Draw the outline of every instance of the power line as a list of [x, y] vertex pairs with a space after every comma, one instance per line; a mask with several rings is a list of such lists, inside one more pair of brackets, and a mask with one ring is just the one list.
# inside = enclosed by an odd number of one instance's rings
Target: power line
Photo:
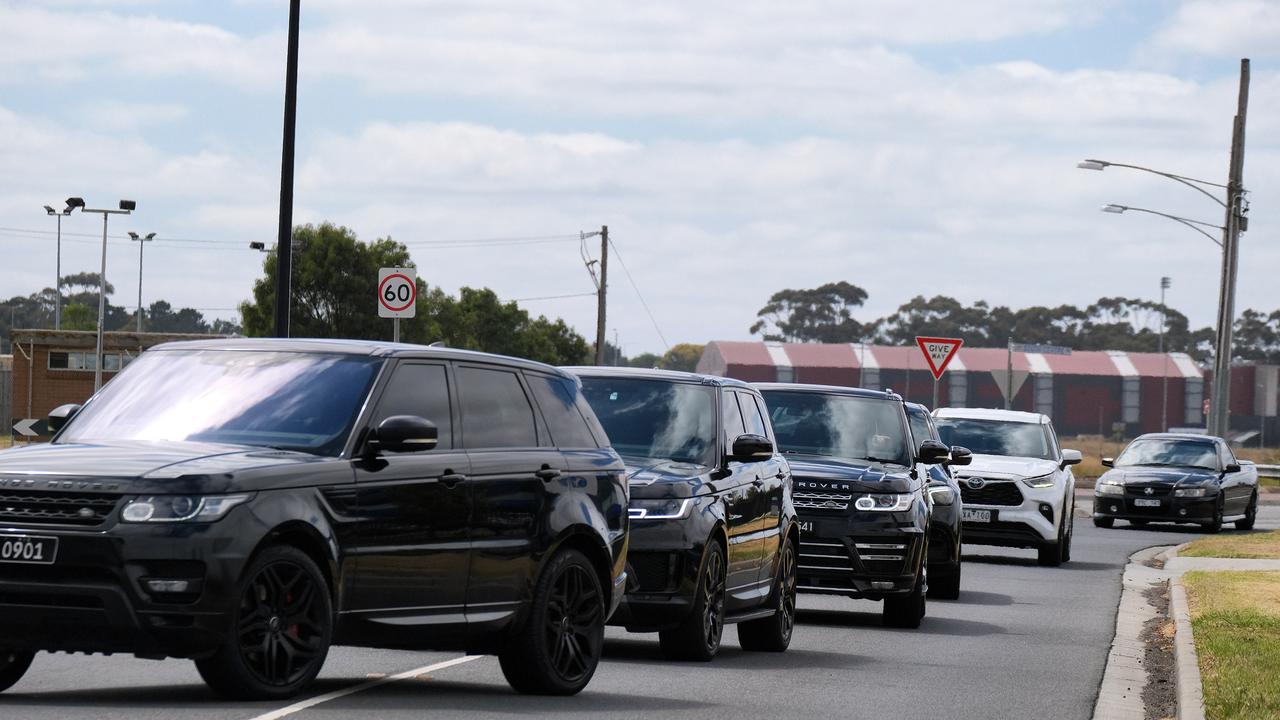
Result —
[[625, 262], [621, 257], [615, 244], [610, 238], [609, 245], [613, 248], [614, 254], [622, 268], [655, 330], [668, 351], [672, 348], [667, 341], [633, 277], [628, 268]]
[[546, 300], [551, 300], [571, 298], [590, 297], [595, 297], [597, 293], [592, 292], [580, 293], [560, 295], [534, 297], [522, 298], [513, 299], [512, 302], [524, 302]]

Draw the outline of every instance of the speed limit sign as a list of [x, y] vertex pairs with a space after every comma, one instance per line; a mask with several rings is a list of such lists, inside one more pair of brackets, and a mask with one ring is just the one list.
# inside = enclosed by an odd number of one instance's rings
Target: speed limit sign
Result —
[[380, 268], [379, 273], [377, 291], [378, 313], [381, 318], [415, 318], [417, 293], [416, 280], [416, 268]]

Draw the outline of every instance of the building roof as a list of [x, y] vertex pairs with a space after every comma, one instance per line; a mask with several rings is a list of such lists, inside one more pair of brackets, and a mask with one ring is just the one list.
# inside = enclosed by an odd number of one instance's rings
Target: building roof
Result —
[[[722, 374], [745, 368], [759, 368], [774, 371], [779, 367], [795, 368], [929, 370], [926, 362], [918, 347], [846, 344], [794, 343], [748, 341], [713, 341], [706, 346], [698, 367], [699, 372]], [[1078, 351], [1067, 355], [1013, 352], [1013, 370], [1037, 374], [1086, 375], [1119, 377], [1134, 376], [1187, 378], [1203, 379], [1204, 373], [1186, 353], [1145, 353], [1118, 351]], [[948, 371], [1005, 371], [1009, 360], [1006, 348], [984, 348], [962, 347], [950, 363]]]

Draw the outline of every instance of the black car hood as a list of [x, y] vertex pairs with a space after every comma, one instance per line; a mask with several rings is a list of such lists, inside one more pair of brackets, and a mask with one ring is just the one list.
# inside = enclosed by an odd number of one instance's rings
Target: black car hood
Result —
[[715, 492], [714, 480], [711, 476], [713, 469], [704, 465], [663, 459], [623, 457], [625, 465], [632, 497], [643, 498], [688, 497]]
[[[856, 492], [883, 493], [895, 493], [910, 492], [918, 485], [918, 481], [912, 478], [908, 469], [868, 462], [831, 457], [804, 455], [789, 455], [788, 459], [792, 472], [794, 486], [797, 491], [826, 489], [820, 485], [835, 483], [841, 485], [838, 489]], [[816, 484], [809, 488], [809, 483]]]
[[1161, 485], [1174, 485], [1180, 483], [1195, 484], [1219, 478], [1217, 471], [1202, 468], [1178, 467], [1129, 466], [1110, 470], [1100, 478], [1100, 482], [1104, 479], [1122, 484]]
[[[267, 480], [268, 476], [303, 475], [297, 472], [284, 473], [278, 472], [301, 464], [331, 462], [335, 459], [290, 451], [232, 445], [184, 442], [124, 442], [105, 444], [42, 444], [0, 451], [0, 487], [54, 487], [53, 481], [76, 481], [80, 489], [131, 492], [218, 492], [230, 490], [259, 489], [278, 484]], [[255, 475], [263, 480], [254, 483]]]

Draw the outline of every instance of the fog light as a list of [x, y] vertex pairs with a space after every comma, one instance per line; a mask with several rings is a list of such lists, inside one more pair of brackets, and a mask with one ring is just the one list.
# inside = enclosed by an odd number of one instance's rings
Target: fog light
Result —
[[894, 589], [894, 583], [891, 581], [873, 581], [870, 583], [872, 590], [890, 590]]
[[146, 585], [149, 591], [156, 593], [183, 593], [188, 592], [190, 585], [190, 580], [147, 580]]
[[1179, 514], [1183, 516], [1187, 515], [1187, 508], [1183, 508], [1179, 510]]
[[1114, 505], [1110, 505], [1110, 511], [1114, 513], [1119, 511], [1118, 510], [1118, 506]]

